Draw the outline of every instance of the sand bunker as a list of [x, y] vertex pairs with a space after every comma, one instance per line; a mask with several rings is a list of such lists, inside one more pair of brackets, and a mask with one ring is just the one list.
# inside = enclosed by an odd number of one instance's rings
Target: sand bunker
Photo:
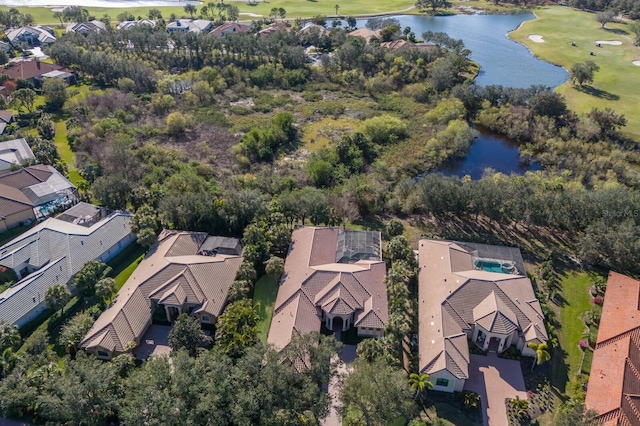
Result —
[[640, 60], [635, 60], [637, 61], [633, 61], [632, 64], [636, 66], [640, 66]]
[[611, 40], [598, 40], [594, 43], [598, 44], [615, 45], [622, 45], [622, 43], [621, 41]]
[[239, 15], [242, 15], [252, 17], [262, 17], [263, 15], [247, 12], [240, 12]]
[[542, 35], [533, 34], [528, 36], [528, 38], [532, 41], [536, 43], [543, 43], [545, 42]]

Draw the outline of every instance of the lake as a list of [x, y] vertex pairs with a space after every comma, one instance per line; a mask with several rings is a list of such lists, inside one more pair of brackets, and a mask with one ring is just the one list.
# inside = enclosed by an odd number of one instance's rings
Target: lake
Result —
[[466, 157], [461, 159], [455, 160], [437, 170], [447, 176], [456, 176], [461, 177], [468, 175], [475, 180], [481, 178], [483, 173], [486, 168], [491, 168], [497, 172], [508, 174], [523, 174], [527, 171], [535, 171], [541, 169], [541, 164], [534, 162], [527, 164], [521, 163], [519, 159], [519, 150], [516, 144], [505, 137], [482, 129], [476, 129], [478, 132], [478, 138], [474, 140]]
[[[565, 82], [569, 78], [566, 69], [535, 58], [526, 46], [513, 41], [506, 37], [508, 33], [518, 28], [521, 23], [527, 20], [535, 19], [535, 15], [530, 13], [511, 15], [466, 15], [442, 16], [398, 15], [392, 17], [399, 20], [402, 28], [409, 26], [419, 39], [424, 31], [445, 32], [452, 38], [461, 39], [472, 52], [470, 58], [480, 65], [481, 71], [476, 80], [478, 85], [500, 85], [512, 87], [525, 88], [534, 85], [543, 85], [554, 88]], [[360, 19], [357, 27], [364, 27], [368, 19]]]

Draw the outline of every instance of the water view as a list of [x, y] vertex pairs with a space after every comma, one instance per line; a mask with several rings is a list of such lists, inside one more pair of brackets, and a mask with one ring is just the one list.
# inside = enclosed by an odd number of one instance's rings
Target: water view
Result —
[[[565, 82], [569, 78], [565, 69], [535, 58], [527, 47], [511, 40], [506, 36], [523, 22], [535, 18], [533, 13], [513, 15], [462, 15], [437, 17], [414, 15], [399, 15], [393, 17], [399, 20], [402, 28], [409, 25], [418, 38], [426, 31], [444, 32], [453, 38], [462, 40], [471, 51], [471, 59], [480, 64], [481, 72], [475, 81], [481, 85], [499, 84], [504, 86], [524, 88], [533, 85], [543, 85], [555, 88]], [[358, 20], [358, 27], [366, 25], [366, 19]]]
[[514, 173], [519, 174], [523, 174], [527, 171], [535, 171], [541, 169], [540, 163], [534, 163], [526, 164], [519, 161], [519, 150], [517, 146], [507, 138], [487, 131], [482, 129], [476, 129], [479, 133], [478, 137], [473, 143], [466, 157], [455, 161], [451, 162], [439, 171], [448, 176], [463, 176], [468, 175], [475, 180], [480, 178], [486, 168], [490, 168], [498, 172], [509, 174]]

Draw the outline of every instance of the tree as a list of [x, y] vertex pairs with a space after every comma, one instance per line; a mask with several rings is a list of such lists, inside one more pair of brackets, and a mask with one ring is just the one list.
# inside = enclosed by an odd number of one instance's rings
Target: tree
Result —
[[82, 296], [89, 297], [95, 295], [95, 284], [101, 279], [107, 277], [113, 269], [104, 263], [96, 260], [94, 261], [87, 262], [79, 272], [74, 276], [74, 283], [78, 291]]
[[116, 291], [116, 284], [114, 279], [110, 277], [106, 277], [100, 279], [95, 285], [95, 291], [96, 295], [102, 299], [108, 299], [110, 302], [114, 292]]
[[535, 342], [531, 342], [527, 345], [535, 351], [535, 361], [532, 365], [532, 371], [536, 364], [538, 365], [550, 360], [551, 356], [547, 349], [548, 349], [548, 344], [543, 342], [543, 343], [536, 344]]
[[432, 7], [431, 8], [434, 13], [438, 8], [442, 8], [447, 9], [451, 7], [451, 3], [447, 0], [418, 0], [415, 5], [421, 11], [425, 11], [428, 7]]
[[59, 20], [61, 28], [63, 26], [66, 19], [66, 18], [65, 14], [61, 11], [57, 11], [53, 13], [53, 17], [58, 20]]
[[614, 137], [618, 129], [626, 125], [627, 121], [624, 115], [618, 114], [613, 110], [609, 108], [602, 110], [594, 107], [587, 115], [598, 127], [600, 131], [600, 137]]
[[21, 337], [16, 326], [5, 321], [0, 321], [0, 353], [4, 352], [7, 349], [11, 349], [16, 350], [20, 347], [21, 341]]
[[388, 115], [382, 115], [368, 119], [363, 122], [363, 132], [373, 143], [382, 145], [395, 142], [405, 137], [407, 130], [407, 125], [399, 118]]
[[610, 22], [615, 22], [616, 20], [616, 12], [612, 10], [607, 10], [605, 11], [597, 12], [594, 18], [595, 21], [600, 23], [601, 25], [601, 29], [604, 29], [606, 24]]
[[266, 273], [277, 281], [278, 281], [284, 272], [284, 260], [280, 258], [275, 256], [271, 256], [266, 262], [265, 269]]
[[148, 11], [148, 18], [151, 20], [157, 20], [162, 19], [162, 14], [160, 10], [155, 8], [153, 8]]
[[28, 112], [33, 112], [34, 103], [37, 96], [36, 92], [34, 90], [27, 88], [23, 88], [15, 91], [12, 96], [12, 100], [17, 106], [19, 110], [23, 108], [27, 109]]
[[383, 360], [379, 359], [371, 363], [359, 359], [353, 363], [354, 370], [346, 377], [342, 393], [343, 413], [351, 410], [356, 412], [364, 424], [374, 426], [391, 424], [400, 417], [412, 418], [415, 408], [412, 398], [412, 390], [403, 371], [389, 366]]
[[195, 5], [191, 4], [188, 4], [184, 6], [184, 10], [186, 14], [187, 12], [193, 20], [193, 18], [194, 14], [197, 12], [197, 8]]
[[634, 41], [635, 45], [640, 45], [640, 22], [630, 22], [629, 27], [630, 31], [635, 34], [635, 39]]
[[137, 235], [137, 241], [140, 245], [148, 247], [155, 243], [157, 239], [158, 221], [157, 213], [154, 208], [146, 204], [138, 208], [138, 209], [131, 221], [131, 231]]
[[341, 7], [337, 4], [335, 4], [334, 7], [336, 16], [338, 16], [338, 12], [340, 8]]
[[67, 288], [67, 286], [63, 284], [57, 284], [48, 288], [45, 293], [45, 301], [48, 307], [54, 311], [62, 310], [62, 314], [64, 312], [64, 308], [67, 303], [71, 298], [71, 294]]
[[602, 424], [597, 420], [598, 414], [595, 410], [586, 410], [584, 403], [584, 401], [570, 400], [560, 406], [555, 424], [558, 426], [596, 426]]
[[423, 402], [423, 396], [427, 389], [433, 388], [433, 384], [430, 380], [429, 374], [425, 373], [421, 374], [417, 373], [411, 373], [409, 376], [409, 382], [411, 387], [415, 392], [415, 399], [420, 399], [421, 402]]
[[21, 358], [12, 348], [7, 348], [0, 354], [0, 378], [6, 377], [11, 371], [15, 365]]
[[129, 21], [133, 21], [135, 20], [135, 16], [130, 12], [129, 11], [125, 11], [117, 15], [117, 20], [120, 22]]
[[516, 396], [515, 398], [510, 400], [511, 403], [515, 409], [516, 417], [522, 421], [529, 419], [529, 413], [529, 403], [527, 400], [523, 400]]
[[346, 20], [349, 29], [355, 29], [357, 24], [357, 22], [356, 18], [352, 16], [348, 16]]
[[574, 83], [577, 82], [581, 86], [583, 86], [583, 83], [589, 83], [593, 82], [594, 73], [600, 70], [598, 65], [592, 61], [588, 60], [583, 63], [576, 63], [571, 67], [570, 72], [571, 79]]
[[174, 351], [186, 350], [191, 357], [196, 356], [198, 348], [206, 347], [211, 343], [211, 339], [207, 336], [204, 333], [197, 318], [186, 314], [182, 312], [177, 318], [169, 334], [169, 345]]
[[243, 299], [228, 305], [218, 319], [216, 326], [215, 341], [230, 356], [235, 358], [241, 356], [247, 348], [254, 345], [258, 342], [257, 333], [257, 324], [260, 318], [256, 309], [253, 305], [251, 300]]
[[284, 8], [280, 7], [279, 9], [278, 7], [278, 15], [284, 22], [284, 20], [286, 16], [286, 10]]
[[171, 113], [167, 116], [166, 121], [167, 133], [172, 136], [178, 136], [184, 132], [187, 126], [188, 122], [187, 117], [179, 111], [176, 111]]
[[46, 140], [52, 140], [55, 136], [55, 123], [51, 118], [49, 114], [44, 113], [38, 120], [36, 126], [39, 134], [42, 139]]
[[380, 339], [374, 338], [364, 339], [357, 347], [357, 351], [358, 357], [367, 361], [368, 362], [374, 362], [378, 358], [384, 356], [384, 349]]
[[91, 327], [94, 321], [93, 317], [86, 311], [82, 311], [69, 320], [62, 328], [58, 340], [60, 345], [65, 347], [72, 357], [74, 357], [78, 346]]

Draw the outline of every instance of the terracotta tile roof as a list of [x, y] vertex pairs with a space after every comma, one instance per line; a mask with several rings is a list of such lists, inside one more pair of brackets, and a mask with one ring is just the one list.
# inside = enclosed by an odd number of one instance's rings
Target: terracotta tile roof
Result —
[[370, 42], [373, 37], [380, 38], [381, 36], [381, 31], [379, 30], [372, 30], [365, 28], [359, 28], [347, 34], [347, 36], [353, 36], [360, 37], [364, 39], [365, 39], [366, 43], [370, 43]]
[[[347, 231], [337, 228], [300, 227], [294, 230], [290, 247], [285, 263], [285, 270], [275, 303], [274, 315], [269, 332], [267, 342], [279, 349], [284, 348], [296, 332], [301, 334], [320, 329], [323, 309], [325, 312], [345, 315], [354, 312], [354, 325], [375, 328], [383, 328], [388, 319], [388, 304], [385, 284], [386, 266], [379, 256], [371, 255], [369, 260], [360, 260], [351, 264], [338, 263], [338, 240], [345, 241], [343, 233], [364, 231]], [[379, 245], [380, 233], [366, 236], [377, 238]], [[364, 252], [358, 252], [356, 258], [362, 258]]]
[[598, 337], [593, 359], [585, 404], [587, 408], [597, 411], [600, 415], [599, 419], [603, 424], [610, 425], [625, 424], [640, 425], [640, 416], [638, 396], [640, 392], [640, 281], [618, 273], [610, 272], [608, 279]]
[[246, 33], [251, 30], [251, 26], [243, 24], [237, 23], [226, 23], [221, 25], [214, 29], [209, 33], [210, 35], [219, 36], [230, 33]]
[[141, 338], [151, 320], [153, 302], [182, 307], [193, 306], [196, 313], [205, 312], [217, 318], [222, 312], [227, 300], [227, 293], [236, 276], [243, 259], [242, 256], [222, 255], [211, 256], [197, 255], [201, 244], [206, 240], [208, 234], [165, 230], [160, 235], [157, 242], [118, 293], [113, 304], [98, 318], [81, 343], [81, 347], [88, 349], [103, 347], [101, 343], [105, 330], [109, 330], [109, 336], [115, 343], [116, 352], [122, 352], [127, 342]]
[[0, 70], [1, 73], [9, 76], [9, 78], [14, 80], [20, 78], [27, 80], [32, 78], [41, 76], [49, 72], [54, 71], [61, 70], [65, 72], [73, 72], [60, 65], [47, 63], [33, 60], [35, 61], [25, 61], [19, 62], [10, 67]]

